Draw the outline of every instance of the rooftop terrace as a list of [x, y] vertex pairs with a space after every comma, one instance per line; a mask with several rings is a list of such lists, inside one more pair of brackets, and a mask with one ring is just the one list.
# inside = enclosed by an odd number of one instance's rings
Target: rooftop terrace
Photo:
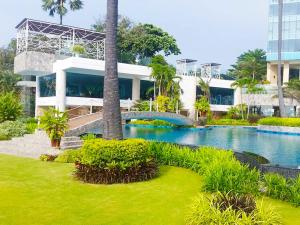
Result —
[[24, 52], [31, 51], [40, 52], [58, 55], [71, 56], [73, 55], [72, 50], [73, 45], [80, 45], [84, 47], [85, 53], [82, 57], [90, 58], [95, 59], [104, 60], [105, 37], [105, 33], [100, 33], [92, 30], [70, 26], [63, 25], [30, 19], [26, 18], [19, 23], [16, 27], [17, 31], [17, 54], [20, 54]]

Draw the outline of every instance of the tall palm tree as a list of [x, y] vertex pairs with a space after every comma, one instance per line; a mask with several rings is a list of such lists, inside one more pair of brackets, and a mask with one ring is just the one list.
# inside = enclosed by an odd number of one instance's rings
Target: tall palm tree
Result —
[[[60, 17], [60, 23], [62, 26], [63, 20], [63, 16], [65, 16], [67, 14], [68, 10], [66, 6], [67, 0], [42, 0], [42, 6], [43, 10], [48, 11], [50, 16], [54, 16], [56, 12]], [[83, 2], [80, 0], [69, 0], [69, 6], [72, 11], [75, 11], [81, 9], [83, 6]]]
[[118, 13], [118, 0], [107, 0], [107, 16], [106, 27], [105, 58], [105, 75], [104, 82], [103, 117], [104, 122], [103, 129], [103, 138], [108, 139], [122, 139], [123, 137], [122, 130], [120, 104], [119, 88], [117, 56], [117, 35]]
[[203, 80], [205, 79], [200, 78], [199, 83], [198, 83], [200, 88], [203, 93], [203, 95], [208, 99], [206, 100], [210, 101], [210, 94], [211, 96], [210, 89], [210, 83], [211, 79], [210, 79], [207, 81]]
[[235, 89], [239, 89], [240, 91], [240, 110], [242, 117], [242, 119], [244, 119], [244, 115], [243, 102], [243, 89], [248, 83], [249, 85], [249, 78], [241, 78], [236, 80], [234, 81], [236, 82], [232, 83], [231, 87], [233, 87]]
[[282, 60], [282, 29], [283, 11], [283, 0], [279, 0], [278, 3], [279, 8], [278, 17], [278, 62], [277, 79], [278, 93], [279, 105], [280, 115], [281, 117], [285, 117], [286, 116], [285, 109], [283, 92], [282, 83], [282, 64], [281, 66]]

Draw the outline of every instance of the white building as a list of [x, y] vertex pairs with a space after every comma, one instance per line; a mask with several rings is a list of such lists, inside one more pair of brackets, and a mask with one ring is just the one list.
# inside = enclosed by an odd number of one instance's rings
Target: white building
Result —
[[[15, 73], [23, 75], [23, 81], [18, 84], [23, 87], [23, 98], [25, 105], [29, 105], [26, 109], [34, 108], [35, 115], [40, 115], [43, 109], [51, 106], [57, 108], [62, 111], [68, 110], [74, 116], [85, 114], [99, 110], [103, 105], [103, 85], [105, 68], [104, 53], [105, 34], [89, 30], [28, 19], [24, 19], [17, 27], [17, 55], [15, 59]], [[118, 67], [120, 88], [121, 108], [126, 110], [132, 106], [136, 100], [149, 100], [150, 97], [146, 95], [147, 90], [154, 85], [150, 78], [151, 70], [149, 67], [119, 63]], [[180, 85], [183, 90], [183, 94], [181, 97], [184, 107], [183, 112], [194, 118], [194, 104], [200, 91], [197, 85], [201, 76], [201, 69], [197, 68], [195, 60], [179, 60], [177, 63], [177, 72], [182, 78]], [[227, 111], [230, 106], [234, 105], [234, 91], [231, 86], [233, 81], [222, 80], [220, 74], [215, 74], [217, 70], [210, 68], [210, 71], [214, 71], [214, 75], [210, 77], [207, 72], [203, 78], [210, 81], [212, 96], [211, 100], [212, 104], [212, 110], [222, 112]], [[86, 53], [79, 57], [74, 56], [71, 49], [76, 45], [80, 45], [85, 48]], [[29, 107], [33, 103], [35, 107]]]

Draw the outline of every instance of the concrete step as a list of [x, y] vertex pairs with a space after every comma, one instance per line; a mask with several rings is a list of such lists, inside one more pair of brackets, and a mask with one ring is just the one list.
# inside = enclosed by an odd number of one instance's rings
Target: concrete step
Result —
[[67, 141], [61, 143], [61, 146], [67, 146], [78, 145], [82, 145], [83, 143], [83, 141], [81, 140], [77, 141], [79, 140], [75, 141], [69, 141], [65, 142]]
[[82, 145], [71, 145], [69, 146], [61, 146], [61, 150], [75, 149], [78, 149], [82, 147]]
[[64, 137], [62, 138], [62, 142], [75, 141], [80, 141], [81, 140], [80, 137], [72, 136], [70, 137]]

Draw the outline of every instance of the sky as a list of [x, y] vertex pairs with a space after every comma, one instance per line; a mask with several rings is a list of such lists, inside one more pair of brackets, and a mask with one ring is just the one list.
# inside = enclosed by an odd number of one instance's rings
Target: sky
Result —
[[[119, 14], [127, 16], [136, 22], [151, 23], [162, 28], [170, 34], [175, 37], [182, 54], [178, 56], [172, 56], [168, 58], [169, 62], [174, 64], [177, 59], [188, 58], [198, 60], [199, 64], [211, 62], [215, 62], [223, 64], [223, 72], [230, 67], [241, 53], [250, 49], [261, 48], [266, 50], [267, 42], [267, 32], [268, 0], [119, 0]], [[15, 26], [24, 18], [29, 18], [53, 22], [59, 22], [59, 17], [50, 17], [47, 12], [41, 9], [41, 0], [11, 0], [1, 2], [0, 15], [0, 46], [4, 46], [8, 44], [10, 39], [16, 36]], [[81, 11], [71, 12], [64, 18], [64, 24], [88, 28], [99, 18], [104, 18], [106, 11], [106, 0], [84, 0], [84, 7]]]

